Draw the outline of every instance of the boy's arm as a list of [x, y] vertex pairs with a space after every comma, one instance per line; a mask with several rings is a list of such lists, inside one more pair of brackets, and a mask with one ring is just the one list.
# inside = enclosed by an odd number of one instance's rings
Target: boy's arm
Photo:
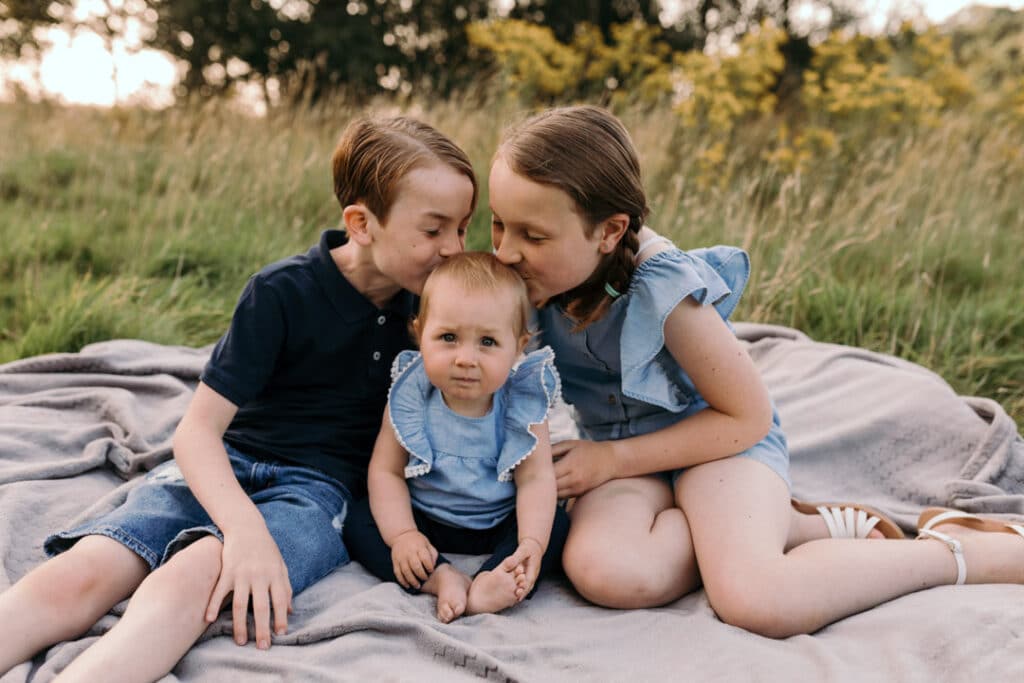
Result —
[[419, 588], [433, 570], [437, 557], [437, 551], [419, 531], [413, 518], [411, 500], [404, 472], [409, 456], [396, 439], [387, 408], [368, 468], [368, 487], [371, 512], [383, 540], [391, 548], [395, 575], [403, 586]]
[[541, 561], [548, 545], [556, 507], [556, 485], [547, 422], [529, 427], [538, 440], [533, 452], [514, 469], [514, 476], [517, 490], [516, 497], [516, 509], [519, 547], [503, 564], [507, 570], [521, 564], [525, 570], [527, 582], [519, 597], [524, 597], [532, 588], [539, 574]]
[[274, 632], [282, 634], [287, 630], [287, 616], [291, 606], [291, 589], [285, 564], [278, 548], [266, 527], [263, 517], [236, 479], [222, 441], [223, 435], [237, 411], [237, 407], [201, 381], [173, 437], [174, 457], [194, 495], [224, 535], [220, 576], [207, 607], [206, 619], [211, 622], [215, 619], [227, 594], [233, 592], [233, 628], [236, 642], [243, 645], [247, 641], [246, 612], [251, 594], [257, 646], [264, 649], [270, 646], [270, 607], [273, 607]]

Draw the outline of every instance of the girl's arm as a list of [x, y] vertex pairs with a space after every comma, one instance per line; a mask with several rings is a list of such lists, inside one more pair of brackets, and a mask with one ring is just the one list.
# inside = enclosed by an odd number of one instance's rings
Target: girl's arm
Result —
[[274, 631], [281, 635], [287, 630], [287, 616], [291, 603], [291, 590], [286, 567], [277, 545], [267, 529], [263, 516], [237, 481], [223, 443], [223, 435], [237, 411], [237, 407], [201, 381], [173, 437], [174, 457], [192, 492], [224, 536], [221, 573], [206, 610], [206, 620], [212, 622], [220, 611], [227, 594], [233, 592], [233, 629], [236, 642], [243, 644], [248, 640], [246, 617], [250, 594], [252, 598], [257, 646], [267, 648], [270, 644], [270, 609], [272, 605]]
[[437, 558], [437, 551], [419, 531], [413, 518], [411, 500], [404, 472], [409, 457], [395, 436], [389, 416], [389, 410], [385, 409], [383, 422], [377, 438], [368, 468], [368, 487], [371, 512], [384, 542], [391, 548], [394, 574], [402, 586], [419, 588], [422, 581], [426, 581], [433, 569]]
[[519, 545], [516, 551], [509, 557], [504, 565], [508, 570], [520, 564], [525, 569], [526, 583], [518, 592], [520, 599], [530, 592], [538, 576], [542, 559], [548, 545], [557, 502], [555, 478], [547, 422], [531, 426], [530, 430], [537, 438], [537, 443], [532, 453], [515, 468], [514, 475], [516, 486], [516, 509]]
[[665, 324], [666, 347], [708, 404], [708, 408], [659, 431], [632, 438], [603, 442], [567, 441], [554, 445], [554, 455], [565, 455], [556, 465], [559, 497], [579, 495], [611, 479], [630, 477], [695, 465], [729, 456], [746, 450], [764, 438], [772, 424], [771, 402], [759, 373], [742, 345], [712, 306], [702, 306], [688, 296], [669, 315]]

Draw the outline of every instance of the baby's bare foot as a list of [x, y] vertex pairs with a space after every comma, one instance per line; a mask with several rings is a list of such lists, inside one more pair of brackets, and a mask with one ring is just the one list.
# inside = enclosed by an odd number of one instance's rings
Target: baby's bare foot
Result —
[[512, 606], [518, 602], [516, 591], [518, 584], [514, 573], [498, 569], [482, 572], [473, 579], [468, 593], [467, 614], [494, 613]]
[[436, 616], [442, 623], [449, 623], [465, 613], [468, 601], [468, 595], [471, 583], [470, 578], [450, 565], [446, 563], [439, 566], [433, 573], [423, 587], [423, 591], [437, 596]]

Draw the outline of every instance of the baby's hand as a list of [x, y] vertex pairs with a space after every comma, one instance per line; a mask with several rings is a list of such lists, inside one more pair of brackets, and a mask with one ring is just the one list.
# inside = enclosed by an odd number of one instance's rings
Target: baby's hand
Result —
[[541, 545], [539, 541], [531, 537], [523, 537], [514, 553], [506, 558], [502, 563], [501, 568], [505, 571], [509, 572], [516, 576], [517, 582], [516, 597], [520, 601], [527, 596], [533, 588], [538, 577], [543, 556], [545, 550]]
[[420, 588], [422, 582], [426, 581], [434, 570], [438, 552], [424, 535], [414, 528], [400, 534], [394, 540], [391, 547], [392, 553], [393, 570], [396, 578], [401, 585], [406, 588]]

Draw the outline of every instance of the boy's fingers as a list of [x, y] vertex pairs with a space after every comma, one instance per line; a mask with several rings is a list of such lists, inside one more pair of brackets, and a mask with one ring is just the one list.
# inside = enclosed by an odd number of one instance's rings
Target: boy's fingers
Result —
[[287, 632], [288, 620], [288, 615], [291, 609], [290, 602], [290, 592], [286, 589], [278, 584], [272, 584], [270, 591], [270, 595], [272, 602], [274, 626], [274, 633], [278, 635], [283, 635]]
[[270, 644], [270, 610], [268, 590], [263, 588], [258, 588], [254, 587], [252, 593], [252, 601], [255, 629], [254, 638], [258, 649], [267, 649]]
[[249, 586], [236, 586], [234, 590], [232, 605], [233, 630], [235, 642], [239, 645], [244, 645], [248, 639], [246, 615], [249, 599]]
[[210, 600], [207, 606], [205, 615], [206, 621], [211, 623], [216, 620], [217, 616], [222, 609], [225, 597], [230, 589], [228, 586], [223, 574], [222, 574], [215, 587]]

